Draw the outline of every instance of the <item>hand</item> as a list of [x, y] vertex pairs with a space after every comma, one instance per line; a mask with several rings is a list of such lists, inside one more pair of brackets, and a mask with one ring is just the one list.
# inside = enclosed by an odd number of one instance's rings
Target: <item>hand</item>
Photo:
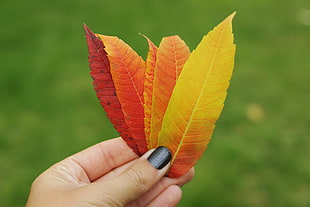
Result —
[[[178, 178], [172, 178], [164, 177], [168, 170], [170, 165], [170, 159], [166, 152], [171, 153], [165, 147], [164, 150], [156, 150], [156, 153], [150, 154], [155, 150], [150, 150], [140, 158], [133, 152], [121, 138], [117, 138], [102, 142], [76, 154], [52, 166], [35, 179], [32, 185], [31, 190], [26, 207], [92, 207], [121, 206], [154, 206], [169, 207], [177, 205], [181, 198], [182, 194], [180, 187], [191, 180], [194, 175], [194, 169], [185, 175]], [[152, 159], [155, 157], [160, 159]], [[162, 163], [162, 166], [157, 165]]]

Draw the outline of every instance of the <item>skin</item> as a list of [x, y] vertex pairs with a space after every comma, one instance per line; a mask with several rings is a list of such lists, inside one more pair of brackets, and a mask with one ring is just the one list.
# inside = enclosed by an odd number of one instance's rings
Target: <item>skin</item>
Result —
[[26, 207], [100, 207], [109, 206], [116, 207], [127, 206], [131, 207], [150, 206], [172, 207], [178, 204], [182, 196], [182, 192], [180, 187], [190, 181], [194, 175], [194, 169], [192, 169], [186, 174], [178, 178], [171, 178], [165, 177], [170, 165], [170, 163], [160, 170], [155, 169], [146, 159], [151, 154], [152, 150], [149, 151], [140, 158], [133, 152], [121, 138], [116, 138], [102, 142], [67, 158], [59, 162], [52, 166], [36, 178], [33, 182]]

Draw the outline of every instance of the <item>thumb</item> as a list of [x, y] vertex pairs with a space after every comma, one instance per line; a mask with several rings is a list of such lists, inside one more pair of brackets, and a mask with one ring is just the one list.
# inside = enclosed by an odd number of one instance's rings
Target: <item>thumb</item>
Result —
[[144, 154], [141, 158], [137, 159], [128, 169], [118, 176], [108, 181], [100, 183], [101, 182], [96, 183], [96, 190], [98, 197], [105, 206], [123, 206], [139, 197], [140, 196], [145, 193], [151, 188], [165, 175], [169, 168], [168, 164], [171, 159], [171, 154], [168, 148], [161, 146]]

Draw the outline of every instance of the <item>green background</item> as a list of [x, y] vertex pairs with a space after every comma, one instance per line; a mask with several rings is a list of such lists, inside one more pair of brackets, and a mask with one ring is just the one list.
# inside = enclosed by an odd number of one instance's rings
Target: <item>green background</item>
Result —
[[225, 108], [219, 121], [208, 149], [196, 166], [196, 177], [183, 188], [183, 198], [179, 206], [221, 206], [225, 207], [260, 206], [280, 207], [285, 206], [310, 206], [310, 141], [309, 130], [310, 122], [309, 97], [310, 80], [310, 7], [309, 0], [255, 0], [251, 1], [233, 0], [206, 1], [202, 0], [156, 0], [144, 1], [132, 0], [128, 1], [64, 0], [2, 0], [0, 4], [1, 11], [0, 56], [0, 186], [1, 206], [9, 207], [25, 205], [32, 180], [52, 164], [74, 153], [103, 140], [118, 136], [105, 116], [92, 88], [87, 59], [87, 51], [82, 26], [85, 22], [94, 32], [110, 35], [117, 35], [145, 57], [147, 50], [147, 43], [138, 33], [147, 34], [157, 45], [163, 36], [179, 34], [193, 50], [204, 35], [233, 11], [238, 11], [234, 21], [235, 41], [237, 45], [236, 64]]

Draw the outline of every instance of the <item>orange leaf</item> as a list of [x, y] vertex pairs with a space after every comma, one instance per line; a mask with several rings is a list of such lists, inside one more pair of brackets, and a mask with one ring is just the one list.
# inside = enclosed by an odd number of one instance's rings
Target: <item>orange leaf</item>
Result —
[[158, 135], [161, 129], [162, 123], [163, 118], [171, 95], [174, 87], [183, 67], [184, 64], [190, 55], [190, 51], [185, 42], [178, 36], [171, 36], [169, 37], [164, 37], [162, 40], [158, 49], [155, 69], [155, 73], [154, 88], [152, 99], [152, 106], [151, 129], [151, 134], [149, 143], [148, 147], [149, 149], [158, 147]]
[[143, 92], [144, 98], [144, 120], [145, 136], [146, 142], [149, 146], [150, 139], [151, 125], [151, 116], [152, 104], [154, 76], [155, 71], [156, 57], [157, 51], [158, 49], [151, 40], [144, 35], [141, 35], [147, 40], [149, 47], [148, 53], [146, 61], [145, 81], [144, 82], [144, 94]]
[[91, 70], [90, 74], [93, 79], [93, 85], [100, 103], [106, 112], [108, 117], [120, 135], [126, 142], [128, 146], [132, 148], [136, 154], [140, 155], [137, 145], [133, 139], [128, 127], [125, 121], [123, 113], [121, 109], [120, 103], [116, 95], [115, 87], [111, 76], [110, 69], [110, 64], [106, 53], [104, 50], [104, 46], [101, 40], [96, 37], [94, 33], [85, 25], [84, 26], [89, 54], [88, 61], [89, 59], [89, 66]]
[[116, 37], [102, 35], [98, 35], [101, 39], [106, 47], [105, 50], [107, 53], [110, 64], [112, 77], [115, 85], [117, 97], [118, 97], [121, 104], [121, 107], [124, 114], [125, 120], [141, 154], [145, 153], [147, 149], [144, 133], [144, 121], [143, 98], [144, 82], [145, 64], [142, 58], [124, 42]]
[[187, 61], [175, 87], [165, 114], [162, 125], [162, 129], [159, 135], [159, 144], [163, 146], [167, 146], [171, 151], [173, 155], [172, 161], [172, 166], [169, 173], [169, 177], [178, 177], [188, 172], [191, 168], [201, 156], [205, 149], [211, 137], [216, 122], [219, 117], [223, 107], [233, 69], [234, 62], [235, 46], [233, 43], [232, 24], [232, 20], [235, 14], [232, 14], [205, 36], [194, 51], [192, 53]]

